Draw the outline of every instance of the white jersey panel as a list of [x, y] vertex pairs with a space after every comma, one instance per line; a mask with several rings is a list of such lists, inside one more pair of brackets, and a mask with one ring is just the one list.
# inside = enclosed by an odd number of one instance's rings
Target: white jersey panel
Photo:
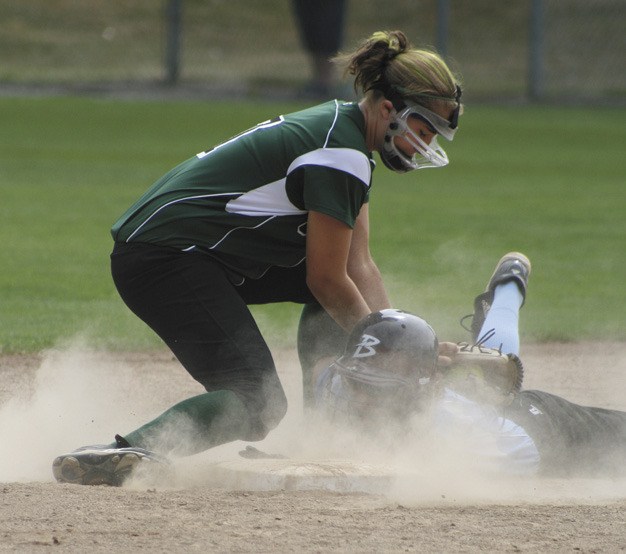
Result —
[[269, 216], [274, 215], [281, 216], [306, 214], [307, 210], [301, 210], [291, 203], [287, 196], [285, 186], [287, 180], [283, 178], [279, 180], [257, 188], [243, 194], [237, 198], [229, 201], [225, 206], [225, 210], [230, 213], [235, 213], [248, 216]]
[[370, 159], [364, 154], [354, 149], [346, 148], [321, 148], [306, 153], [293, 160], [288, 169], [288, 174], [300, 167], [307, 165], [323, 166], [349, 173], [358, 179], [369, 188], [371, 181], [371, 170]]

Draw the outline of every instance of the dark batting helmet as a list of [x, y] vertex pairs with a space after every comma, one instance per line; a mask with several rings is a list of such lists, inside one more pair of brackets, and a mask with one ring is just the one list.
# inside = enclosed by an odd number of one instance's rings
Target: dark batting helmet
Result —
[[435, 371], [438, 355], [438, 340], [432, 327], [422, 318], [404, 311], [393, 309], [386, 309], [369, 315], [356, 325], [348, 339], [344, 353], [330, 368], [334, 375], [327, 391], [343, 405], [343, 411], [360, 405], [397, 415], [406, 414], [414, 410]]

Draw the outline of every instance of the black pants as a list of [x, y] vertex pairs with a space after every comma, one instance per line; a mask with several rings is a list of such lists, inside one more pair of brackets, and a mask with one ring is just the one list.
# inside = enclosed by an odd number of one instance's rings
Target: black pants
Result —
[[507, 408], [506, 417], [521, 425], [533, 439], [540, 453], [542, 470], [544, 474], [573, 475], [624, 475], [626, 471], [626, 412], [578, 405], [552, 394], [536, 390], [525, 390], [517, 395], [512, 405]]
[[251, 419], [262, 435], [277, 425], [286, 412], [287, 402], [277, 374], [272, 356], [249, 310], [247, 305], [288, 301], [302, 303], [315, 301], [305, 282], [306, 269], [303, 264], [295, 268], [270, 270], [259, 280], [248, 279], [240, 286], [233, 285], [222, 265], [208, 255], [197, 252], [184, 253], [174, 249], [139, 243], [116, 243], [111, 258], [112, 276], [120, 295], [129, 308], [158, 334], [193, 378], [203, 385], [207, 391], [231, 390], [241, 398], [250, 413]]

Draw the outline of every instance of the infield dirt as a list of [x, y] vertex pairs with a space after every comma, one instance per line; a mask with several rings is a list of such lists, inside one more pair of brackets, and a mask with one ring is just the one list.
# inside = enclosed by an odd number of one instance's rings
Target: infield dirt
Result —
[[[56, 455], [84, 444], [110, 441], [113, 433], [132, 429], [183, 398], [203, 391], [167, 352], [103, 354], [78, 346], [34, 355], [0, 355], [0, 439], [3, 445], [0, 463], [0, 550], [27, 552], [47, 550], [104, 552], [113, 550], [166, 552], [201, 551], [399, 551], [468, 552], [545, 551], [616, 552], [626, 550], [626, 479], [488, 479], [467, 471], [460, 462], [436, 466], [425, 461], [428, 453], [415, 453], [415, 463], [427, 470], [423, 477], [405, 481], [383, 494], [343, 493], [323, 491], [260, 491], [222, 489], [209, 479], [208, 468], [217, 460], [235, 457], [245, 443], [234, 443], [175, 463], [175, 477], [165, 484], [136, 480], [121, 488], [62, 485], [53, 482], [49, 464]], [[626, 343], [527, 344], [522, 353], [526, 369], [525, 388], [540, 388], [583, 404], [626, 410]], [[294, 352], [281, 350], [275, 357], [290, 400], [290, 411], [282, 424], [256, 447], [289, 455], [324, 451], [324, 437], [309, 433], [302, 418], [299, 396], [300, 379]], [[355, 451], [356, 459], [368, 453]]]

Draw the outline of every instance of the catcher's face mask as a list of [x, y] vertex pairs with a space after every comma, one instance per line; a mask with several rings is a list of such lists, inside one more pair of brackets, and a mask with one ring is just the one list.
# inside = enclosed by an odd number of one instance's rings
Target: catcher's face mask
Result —
[[[446, 153], [439, 145], [435, 135], [428, 145], [409, 125], [409, 118], [416, 118], [424, 122], [433, 134], [440, 135], [449, 141], [453, 140], [457, 127], [456, 121], [458, 117], [457, 110], [453, 112], [452, 122], [420, 105], [405, 100], [406, 107], [393, 116], [386, 133], [382, 150], [380, 154], [383, 162], [389, 169], [402, 173], [417, 169], [432, 167], [443, 167], [449, 163]], [[394, 137], [402, 137], [415, 152], [411, 155], [407, 155], [397, 146]]]

